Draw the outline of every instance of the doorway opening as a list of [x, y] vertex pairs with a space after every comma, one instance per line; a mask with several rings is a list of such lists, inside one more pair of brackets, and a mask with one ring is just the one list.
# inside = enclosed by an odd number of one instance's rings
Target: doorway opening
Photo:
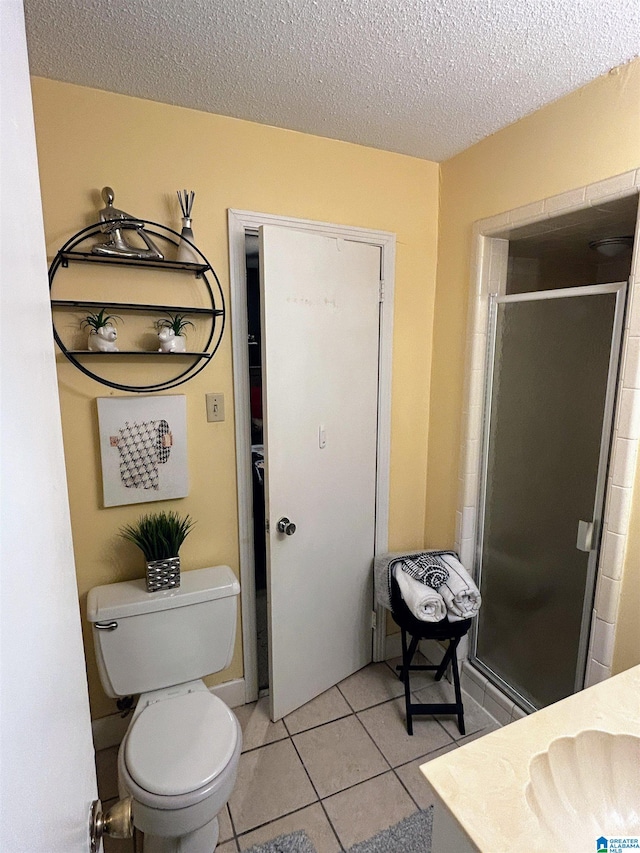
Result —
[[[589, 649], [596, 628], [595, 595], [602, 544], [607, 531], [606, 493], [610, 480], [616, 397], [621, 387], [620, 352], [624, 350], [624, 306], [638, 212], [638, 196], [633, 195], [602, 203], [483, 239], [502, 273], [489, 284], [485, 270], [484, 295], [478, 298], [475, 334], [487, 342], [484, 366], [476, 364], [476, 377], [483, 376], [485, 403], [476, 413], [485, 430], [477, 432], [477, 499], [470, 492], [467, 473], [468, 514], [474, 512], [476, 535], [471, 547], [484, 601], [483, 614], [472, 637], [471, 662], [486, 678], [527, 712], [540, 708], [583, 688], [589, 681]], [[482, 334], [480, 311], [487, 317]]]
[[262, 339], [260, 298], [259, 239], [257, 232], [246, 230], [245, 235], [247, 329], [247, 356], [249, 375], [249, 405], [251, 444], [252, 504], [253, 522], [252, 543], [254, 558], [256, 640], [257, 684], [259, 696], [267, 695], [269, 687], [269, 662], [266, 560], [265, 531], [264, 435], [263, 430], [261, 343]]
[[[260, 515], [263, 504], [254, 485], [260, 470], [260, 415], [262, 403], [257, 389], [262, 370], [257, 355], [261, 349], [256, 323], [257, 303], [250, 291], [254, 291], [258, 281], [256, 236], [260, 227], [273, 225], [328, 237], [333, 240], [367, 244], [376, 247], [379, 257], [381, 288], [384, 298], [379, 307], [377, 378], [378, 384], [375, 490], [376, 519], [374, 553], [387, 551], [390, 436], [390, 400], [395, 252], [395, 234], [245, 211], [229, 210], [230, 271], [236, 436], [242, 624], [245, 702], [254, 701], [265, 683], [264, 667], [258, 663], [258, 621], [262, 598], [262, 556], [253, 545], [258, 528], [264, 528]], [[381, 660], [385, 657], [386, 623], [383, 611], [376, 606], [373, 633], [373, 660]]]

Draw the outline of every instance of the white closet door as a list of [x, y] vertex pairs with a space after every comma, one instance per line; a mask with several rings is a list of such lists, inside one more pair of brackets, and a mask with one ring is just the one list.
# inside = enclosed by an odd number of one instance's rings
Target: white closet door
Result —
[[[372, 648], [371, 618], [373, 602], [371, 565], [374, 554], [378, 365], [380, 249], [374, 246], [266, 225], [261, 230], [261, 277], [263, 324], [263, 389], [265, 442], [268, 593], [270, 644], [270, 693], [274, 720], [297, 708], [369, 662]], [[286, 517], [297, 527], [292, 536], [278, 530], [278, 522]]]

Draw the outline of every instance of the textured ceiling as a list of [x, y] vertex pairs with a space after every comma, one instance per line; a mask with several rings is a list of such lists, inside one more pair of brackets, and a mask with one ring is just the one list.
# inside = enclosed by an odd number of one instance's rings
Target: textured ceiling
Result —
[[636, 0], [24, 0], [32, 74], [287, 128], [440, 161], [553, 100], [640, 54], [640, 2]]

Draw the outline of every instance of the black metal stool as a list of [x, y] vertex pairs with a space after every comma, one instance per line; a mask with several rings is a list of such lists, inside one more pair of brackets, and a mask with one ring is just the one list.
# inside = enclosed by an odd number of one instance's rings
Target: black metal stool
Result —
[[[464, 718], [464, 709], [462, 701], [457, 658], [457, 648], [461, 639], [468, 631], [471, 625], [471, 619], [449, 622], [448, 618], [436, 623], [425, 622], [415, 618], [403, 600], [397, 583], [393, 577], [391, 585], [392, 616], [397, 625], [401, 628], [402, 642], [402, 664], [396, 667], [405, 689], [406, 721], [408, 735], [413, 735], [413, 714], [456, 714], [458, 719], [458, 727], [461, 734], [465, 735]], [[409, 672], [415, 671], [435, 670], [435, 681], [440, 681], [451, 663], [456, 703], [411, 703]], [[423, 639], [448, 640], [448, 647], [439, 665], [411, 665], [419, 642]], [[407, 643], [407, 634], [411, 635], [410, 644]]]

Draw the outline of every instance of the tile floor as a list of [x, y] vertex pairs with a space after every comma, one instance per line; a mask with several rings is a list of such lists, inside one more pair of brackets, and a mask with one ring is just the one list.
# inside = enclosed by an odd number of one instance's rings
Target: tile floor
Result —
[[[244, 741], [237, 782], [229, 802], [221, 814], [218, 853], [237, 853], [282, 834], [304, 828], [319, 853], [337, 853], [369, 838], [431, 803], [427, 784], [418, 769], [421, 764], [499, 727], [497, 722], [468, 695], [464, 695], [467, 736], [461, 738], [454, 717], [414, 717], [414, 736], [408, 737], [405, 726], [403, 688], [395, 673], [396, 660], [367, 666], [276, 724], [268, 718], [268, 698], [235, 710], [243, 730]], [[413, 673], [411, 687], [418, 702], [452, 701], [453, 689], [449, 682], [433, 683], [431, 673]], [[101, 798], [107, 807], [116, 795], [116, 747], [97, 754], [98, 783]], [[106, 839], [105, 853], [132, 853], [132, 842]]]

